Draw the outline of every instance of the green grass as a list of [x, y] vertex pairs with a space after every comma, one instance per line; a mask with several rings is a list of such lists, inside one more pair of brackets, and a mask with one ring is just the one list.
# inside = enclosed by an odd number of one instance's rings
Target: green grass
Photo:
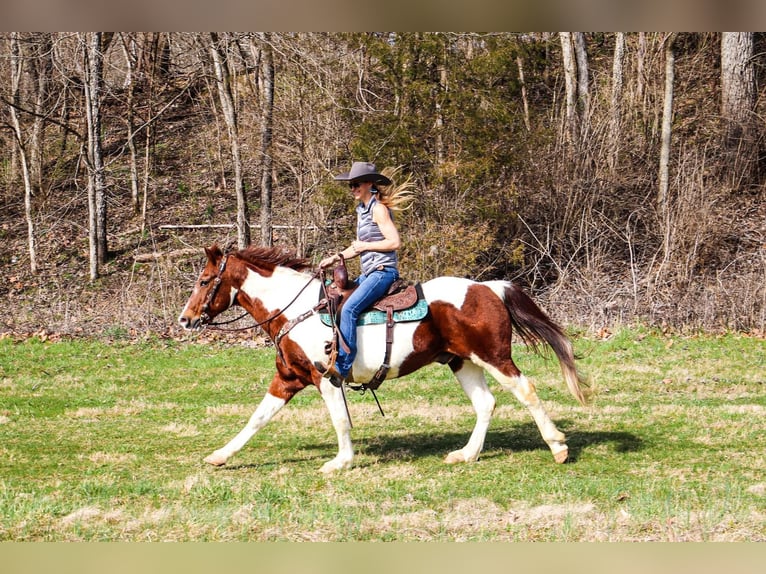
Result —
[[244, 425], [268, 386], [275, 368], [273, 351], [157, 340], [140, 343], [75, 340], [58, 342], [0, 340], [0, 540], [332, 540], [446, 540], [583, 541], [606, 540], [766, 540], [766, 460], [762, 434], [766, 425], [766, 341], [741, 335], [672, 337], [644, 330], [625, 330], [606, 341], [576, 338], [581, 368], [592, 377], [597, 394], [592, 406], [582, 408], [566, 393], [555, 361], [541, 359], [522, 348], [514, 348], [515, 361], [534, 382], [554, 421], [568, 435], [573, 464], [555, 465], [528, 412], [493, 382], [498, 404], [479, 463], [445, 466], [443, 456], [466, 443], [474, 420], [470, 405], [446, 367], [433, 366], [401, 380], [386, 382], [378, 393], [387, 417], [381, 417], [370, 395], [349, 394], [356, 454], [354, 469], [327, 477], [317, 470], [337, 452], [336, 440], [322, 400], [315, 388], [302, 392], [223, 469], [206, 466], [201, 459], [230, 439]]

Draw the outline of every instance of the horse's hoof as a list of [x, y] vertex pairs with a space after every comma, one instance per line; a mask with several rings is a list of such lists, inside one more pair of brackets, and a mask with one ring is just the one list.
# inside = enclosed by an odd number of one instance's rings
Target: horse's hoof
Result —
[[464, 454], [461, 450], [451, 452], [445, 457], [444, 462], [447, 464], [454, 464], [467, 462]]
[[325, 474], [328, 474], [347, 469], [351, 467], [352, 463], [351, 461], [339, 461], [336, 459], [327, 462], [321, 467], [320, 471]]
[[554, 459], [557, 464], [561, 464], [565, 463], [568, 459], [568, 450], [566, 447], [565, 449], [558, 452], [554, 454]]
[[210, 464], [210, 465], [219, 467], [225, 465], [227, 458], [215, 452], [205, 458], [203, 462]]

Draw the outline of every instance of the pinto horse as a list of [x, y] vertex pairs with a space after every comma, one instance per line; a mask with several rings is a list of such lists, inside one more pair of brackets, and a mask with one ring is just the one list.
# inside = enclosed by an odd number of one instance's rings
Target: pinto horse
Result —
[[[405, 376], [435, 361], [449, 366], [471, 401], [477, 418], [470, 438], [464, 448], [448, 453], [445, 463], [476, 462], [482, 449], [496, 401], [485, 379], [485, 370], [529, 410], [557, 463], [564, 463], [569, 456], [564, 434], [558, 430], [545, 410], [532, 383], [520, 371], [511, 358], [512, 330], [536, 350], [541, 340], [556, 352], [569, 392], [582, 404], [587, 403], [582, 380], [575, 366], [572, 345], [563, 332], [519, 287], [508, 281], [477, 282], [456, 277], [439, 277], [421, 284], [430, 310], [421, 321], [397, 323], [386, 380]], [[204, 459], [213, 466], [222, 466], [298, 392], [314, 384], [325, 401], [340, 445], [336, 456], [321, 467], [322, 473], [350, 468], [354, 454], [350, 434], [351, 425], [343, 389], [336, 387], [315, 368], [314, 362], [328, 362], [327, 343], [334, 336], [331, 328], [324, 325], [315, 309], [321, 287], [320, 273], [313, 273], [309, 262], [280, 249], [251, 246], [225, 255], [216, 244], [206, 249], [207, 261], [179, 318], [180, 326], [191, 330], [201, 328], [234, 304], [244, 308], [277, 345], [276, 372], [267, 392], [243, 429], [228, 443]], [[352, 370], [355, 381], [369, 381], [383, 362], [386, 342], [386, 325], [359, 326], [358, 353]]]

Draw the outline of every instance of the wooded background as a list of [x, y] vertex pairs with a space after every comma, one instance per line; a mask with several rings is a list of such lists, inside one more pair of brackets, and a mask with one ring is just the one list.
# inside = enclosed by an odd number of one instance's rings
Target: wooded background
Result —
[[234, 247], [254, 243], [283, 245], [314, 261], [347, 245], [355, 232], [351, 195], [331, 178], [357, 159], [411, 172], [420, 190], [411, 209], [397, 218], [404, 242], [401, 254], [403, 276], [414, 281], [449, 274], [479, 279], [508, 278], [520, 282], [564, 324], [596, 329], [634, 321], [683, 329], [766, 329], [766, 205], [764, 187], [764, 33], [98, 33], [0, 33], [0, 177], [3, 206], [0, 221], [3, 311], [0, 331], [124, 335], [171, 330], [199, 269], [203, 246], [215, 241]]

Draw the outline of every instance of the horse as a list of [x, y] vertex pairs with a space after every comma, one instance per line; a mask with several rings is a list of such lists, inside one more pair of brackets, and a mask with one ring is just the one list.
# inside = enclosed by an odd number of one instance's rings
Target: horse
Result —
[[[396, 323], [386, 380], [400, 378], [434, 362], [448, 365], [471, 402], [477, 418], [466, 446], [445, 455], [446, 464], [478, 461], [496, 402], [485, 378], [485, 370], [528, 409], [557, 464], [569, 459], [565, 435], [559, 431], [541, 403], [533, 383], [522, 374], [511, 358], [512, 331], [539, 353], [551, 349], [557, 356], [568, 391], [584, 406], [588, 398], [586, 382], [576, 367], [572, 344], [563, 331], [516, 283], [500, 280], [479, 282], [464, 278], [434, 277], [421, 285], [429, 309], [425, 317], [417, 321]], [[212, 466], [223, 466], [300, 391], [309, 386], [317, 387], [326, 404], [338, 441], [338, 454], [320, 468], [324, 474], [352, 467], [354, 452], [350, 435], [351, 423], [343, 387], [337, 387], [317, 370], [315, 362], [328, 361], [328, 343], [333, 337], [332, 327], [325, 326], [316, 310], [323, 279], [321, 271], [314, 271], [308, 260], [295, 257], [291, 251], [279, 248], [252, 246], [224, 254], [217, 244], [204, 248], [207, 260], [178, 319], [184, 330], [197, 330], [209, 325], [216, 316], [235, 305], [244, 309], [274, 342], [277, 351], [276, 370], [268, 390], [242, 430], [226, 444], [203, 459]], [[382, 365], [386, 343], [386, 325], [359, 326], [358, 349], [352, 372], [355, 381], [369, 380]]]

